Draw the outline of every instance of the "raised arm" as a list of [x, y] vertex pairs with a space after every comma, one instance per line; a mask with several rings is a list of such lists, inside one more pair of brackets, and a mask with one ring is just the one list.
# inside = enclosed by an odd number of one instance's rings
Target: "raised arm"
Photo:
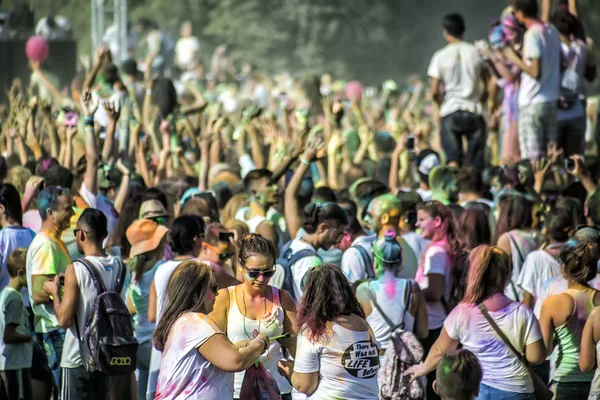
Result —
[[130, 175], [130, 171], [123, 163], [121, 159], [118, 159], [116, 164], [118, 168], [122, 175], [122, 178], [114, 203], [115, 210], [120, 214], [129, 193]]
[[285, 191], [284, 199], [285, 205], [285, 218], [288, 226], [288, 230], [292, 239], [296, 237], [297, 232], [301, 226], [300, 210], [299, 210], [297, 198], [297, 194], [304, 176], [308, 170], [311, 162], [315, 161], [318, 150], [324, 146], [322, 139], [314, 138], [308, 142], [306, 149], [300, 159], [300, 163], [297, 168]]
[[99, 105], [98, 99], [94, 99], [89, 91], [85, 91], [81, 97], [81, 105], [84, 118], [85, 155], [86, 159], [86, 168], [84, 174], [84, 185], [88, 191], [95, 195], [97, 192], [97, 171], [100, 160], [99, 159], [96, 140], [94, 133], [94, 115]]
[[115, 136], [117, 124], [120, 116], [120, 103], [115, 103], [105, 102], [103, 106], [109, 118], [109, 121], [106, 130], [106, 135], [102, 151], [102, 159], [106, 162], [110, 161], [111, 155], [115, 155], [118, 153], [115, 140]]

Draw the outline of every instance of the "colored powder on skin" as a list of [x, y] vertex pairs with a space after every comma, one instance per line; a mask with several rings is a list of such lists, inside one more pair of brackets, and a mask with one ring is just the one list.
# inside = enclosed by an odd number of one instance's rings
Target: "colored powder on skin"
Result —
[[396, 291], [396, 286], [394, 281], [391, 280], [385, 284], [384, 287], [384, 291], [385, 295], [389, 298], [391, 298], [395, 297]]

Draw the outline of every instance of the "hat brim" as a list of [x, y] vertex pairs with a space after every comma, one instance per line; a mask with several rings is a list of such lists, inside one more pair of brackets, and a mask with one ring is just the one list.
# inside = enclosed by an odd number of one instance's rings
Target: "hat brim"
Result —
[[142, 241], [131, 247], [130, 254], [130, 259], [138, 255], [152, 251], [156, 249], [168, 231], [168, 228], [164, 226], [158, 225], [156, 230], [151, 238]]

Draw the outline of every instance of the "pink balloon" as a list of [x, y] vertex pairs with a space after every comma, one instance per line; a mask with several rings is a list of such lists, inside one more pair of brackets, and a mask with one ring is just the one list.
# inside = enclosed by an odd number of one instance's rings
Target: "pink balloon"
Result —
[[361, 83], [357, 81], [351, 81], [346, 84], [345, 91], [345, 97], [349, 100], [359, 100], [362, 98], [363, 92], [363, 87]]
[[26, 44], [26, 49], [25, 49], [27, 57], [32, 61], [36, 62], [41, 63], [46, 60], [49, 54], [49, 48], [48, 44], [44, 38], [40, 36], [34, 36], [29, 38]]

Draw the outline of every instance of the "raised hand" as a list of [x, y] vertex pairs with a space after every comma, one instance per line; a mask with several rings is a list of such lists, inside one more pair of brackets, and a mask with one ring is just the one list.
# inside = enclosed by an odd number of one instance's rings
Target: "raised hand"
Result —
[[16, 115], [15, 116], [20, 129], [26, 129], [28, 120], [31, 118], [32, 113], [31, 109], [27, 106], [26, 106], [16, 111]]
[[310, 139], [306, 147], [302, 156], [305, 161], [312, 162], [316, 160], [319, 152], [324, 148], [325, 144], [321, 137], [314, 137]]
[[81, 106], [84, 116], [88, 118], [93, 117], [95, 113], [99, 106], [99, 100], [96, 98], [94, 99], [90, 91], [85, 91], [82, 95], [80, 100]]
[[341, 147], [342, 145], [346, 143], [347, 139], [348, 138], [343, 138], [340, 131], [339, 130], [335, 130], [332, 135], [327, 146], [327, 151], [328, 155], [335, 155]]
[[124, 163], [123, 163], [121, 158], [120, 157], [117, 161], [116, 165], [119, 170], [123, 176], [127, 176], [130, 175], [130, 171]]
[[117, 122], [120, 116], [120, 104], [117, 102], [108, 102], [108, 101], [103, 103], [103, 106], [109, 118], [112, 122]]

